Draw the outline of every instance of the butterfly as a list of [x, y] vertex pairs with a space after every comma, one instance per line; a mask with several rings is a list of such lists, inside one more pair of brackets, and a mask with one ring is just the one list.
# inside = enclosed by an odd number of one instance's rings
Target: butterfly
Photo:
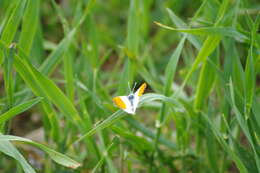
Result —
[[146, 82], [145, 84], [144, 82], [134, 94], [132, 90], [131, 93], [127, 96], [118, 96], [113, 98], [113, 102], [120, 108], [126, 112], [130, 114], [135, 114], [136, 109], [138, 105], [140, 97], [142, 96], [147, 86]]

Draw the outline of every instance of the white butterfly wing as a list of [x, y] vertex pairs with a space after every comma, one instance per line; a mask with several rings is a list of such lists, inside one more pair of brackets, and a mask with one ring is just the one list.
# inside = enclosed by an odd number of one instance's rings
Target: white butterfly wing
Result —
[[146, 83], [143, 83], [139, 89], [133, 94], [131, 94], [127, 96], [118, 96], [113, 98], [114, 103], [120, 108], [126, 112], [130, 114], [135, 114], [136, 109], [138, 106], [139, 100], [140, 98], [143, 94], [146, 87]]
[[139, 88], [134, 94], [134, 99], [133, 103], [134, 111], [135, 113], [135, 111], [138, 106], [139, 101], [141, 96], [143, 95], [144, 91], [145, 90], [147, 85], [145, 84], [147, 83], [143, 83]]
[[134, 112], [133, 106], [128, 98], [128, 96], [120, 96], [113, 98], [114, 103], [120, 108], [126, 112], [130, 114], [134, 114], [135, 110]]
[[124, 109], [123, 110], [128, 113], [130, 114], [134, 114], [135, 112], [134, 108], [129, 99], [128, 100], [128, 96], [121, 96], [121, 98], [126, 105], [126, 108]]

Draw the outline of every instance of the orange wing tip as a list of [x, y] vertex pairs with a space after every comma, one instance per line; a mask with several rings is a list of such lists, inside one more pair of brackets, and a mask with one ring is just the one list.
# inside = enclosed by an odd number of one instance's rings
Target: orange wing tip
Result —
[[120, 97], [115, 97], [114, 96], [113, 101], [118, 107], [122, 109], [126, 109], [126, 105]]
[[139, 89], [138, 96], [142, 96], [147, 86], [146, 82], [145, 84], [144, 82]]

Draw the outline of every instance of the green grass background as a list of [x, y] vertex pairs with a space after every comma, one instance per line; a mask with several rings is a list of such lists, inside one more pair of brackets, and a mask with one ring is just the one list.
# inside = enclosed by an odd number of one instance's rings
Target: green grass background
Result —
[[[258, 0], [109, 0], [0, 0], [0, 172], [6, 173], [21, 172], [31, 173], [40, 172], [48, 173], [123, 172], [217, 173], [255, 173], [260, 172], [260, 37], [259, 29], [260, 19], [260, 4]], [[129, 115], [118, 109], [112, 102], [112, 97], [127, 94], [136, 81], [138, 87], [144, 82], [148, 83], [148, 88], [142, 97], [136, 115]]]

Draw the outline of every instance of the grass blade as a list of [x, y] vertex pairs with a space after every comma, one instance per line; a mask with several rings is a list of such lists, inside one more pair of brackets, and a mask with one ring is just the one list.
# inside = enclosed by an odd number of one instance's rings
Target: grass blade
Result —
[[[206, 101], [209, 95], [212, 88], [215, 77], [215, 72], [214, 67], [213, 69], [208, 61], [203, 64], [200, 74], [199, 79], [199, 80], [196, 91], [196, 95], [194, 103], [194, 107], [197, 111], [201, 110], [203, 105], [204, 101]], [[217, 63], [218, 58], [218, 54], [216, 50], [209, 58], [212, 62]]]
[[[112, 142], [111, 142], [103, 153], [103, 155], [94, 168], [91, 172], [92, 173], [98, 172], [97, 171], [102, 165], [106, 158], [106, 157], [109, 153], [112, 148], [113, 150], [113, 146], [114, 148], [117, 143], [118, 145], [118, 139], [119, 141], [118, 137], [114, 137], [112, 140]], [[117, 170], [111, 170], [115, 172]]]
[[14, 88], [14, 84], [12, 72], [13, 66], [14, 53], [15, 51], [13, 46], [12, 46], [9, 51], [4, 50], [4, 72], [5, 86], [6, 94], [8, 99], [7, 106], [8, 109], [12, 107], [14, 102], [13, 93]]
[[139, 41], [139, 33], [140, 17], [138, 17], [139, 2], [136, 0], [131, 0], [130, 3], [129, 13], [127, 33], [127, 48], [131, 55], [133, 55], [134, 56], [129, 56], [130, 58], [132, 57], [136, 57], [138, 53]]
[[65, 155], [58, 152], [42, 144], [38, 143], [35, 142], [29, 139], [24, 138], [16, 136], [8, 135], [0, 135], [0, 141], [17, 141], [27, 143], [34, 146], [39, 148], [45, 152], [50, 156], [52, 160], [61, 165], [67, 167], [74, 169], [75, 169], [82, 165], [81, 164], [73, 160]]
[[[181, 54], [182, 48], [183, 50], [184, 43], [186, 39], [186, 34], [182, 39], [173, 53], [167, 65], [165, 72], [166, 80], [164, 88], [164, 94], [165, 96], [169, 96], [171, 91], [173, 80], [175, 75], [176, 67], [177, 69], [177, 64], [179, 60]], [[162, 105], [158, 119], [156, 123], [159, 125], [155, 125], [156, 127], [156, 136], [154, 142], [154, 149], [156, 150], [158, 146], [158, 141], [160, 137], [161, 133], [161, 130], [163, 123], [164, 122], [167, 109], [165, 103], [162, 103]]]
[[1, 152], [13, 158], [21, 165], [24, 172], [27, 173], [36, 173], [35, 171], [28, 163], [19, 151], [8, 141], [1, 141], [0, 144], [0, 152]]
[[18, 115], [23, 112], [29, 109], [33, 106], [38, 103], [43, 99], [39, 97], [34, 99], [33, 99], [26, 102], [18, 105], [12, 108], [6, 112], [0, 115], [0, 124], [3, 124], [4, 123], [15, 116]]
[[[185, 28], [183, 27], [187, 28], [187, 25], [177, 16], [176, 16], [174, 12], [168, 8], [167, 7], [167, 11], [173, 23], [179, 28]], [[191, 43], [193, 45], [199, 50], [201, 47], [201, 43], [197, 38], [192, 35], [189, 34], [188, 33], [187, 38]]]
[[257, 18], [254, 24], [254, 27], [251, 34], [251, 42], [250, 47], [248, 53], [245, 70], [246, 91], [246, 105], [247, 109], [246, 112], [249, 113], [251, 108], [255, 93], [255, 87], [256, 77], [255, 68], [254, 64], [255, 64], [257, 58], [253, 51], [254, 42], [256, 41], [256, 34], [259, 27], [260, 19], [260, 15], [258, 14]]
[[38, 25], [39, 12], [40, 0], [26, 0], [28, 1], [27, 4], [23, 19], [22, 28], [21, 35], [20, 33], [19, 43], [18, 43], [23, 50], [28, 56], [30, 53], [35, 34], [37, 30]]
[[[200, 63], [204, 64], [208, 56], [212, 54], [212, 53], [216, 48], [219, 44], [221, 40], [221, 38], [216, 36], [209, 36], [204, 42], [201, 49], [200, 50], [197, 56], [195, 61], [192, 65], [191, 69], [188, 72], [184, 80], [180, 89], [181, 91], [193, 73], [198, 67]], [[175, 92], [178, 94], [179, 92], [180, 91]]]
[[163, 28], [174, 31], [187, 33], [197, 35], [215, 36], [221, 36], [232, 37], [237, 40], [242, 42], [249, 39], [246, 36], [239, 32], [234, 29], [235, 28], [229, 27], [212, 27], [194, 28], [190, 28], [192, 29], [186, 28], [181, 29], [179, 28], [175, 28], [162, 24], [158, 22], [155, 22], [157, 25]]
[[[20, 51], [20, 52], [19, 56], [15, 54], [14, 60], [14, 64], [15, 68], [27, 84], [33, 91], [37, 96], [43, 97], [47, 99], [47, 100], [51, 100], [64, 114], [68, 119], [81, 126], [81, 128], [84, 128], [84, 124], [82, 123], [81, 118], [78, 114], [77, 110], [71, 102], [64, 94], [55, 84], [54, 82], [49, 79], [41, 73], [28, 61], [27, 62], [28, 59], [24, 53]], [[2, 42], [0, 45], [1, 47], [5, 47], [5, 46]], [[23, 58], [19, 57], [22, 56]]]
[[22, 18], [25, 5], [27, 1], [28, 0], [23, 0], [25, 1], [17, 1], [15, 8], [12, 13], [5, 26], [2, 32], [1, 36], [1, 40], [5, 42], [8, 45], [12, 42], [17, 31], [19, 25]]
[[70, 32], [64, 38], [59, 44], [55, 50], [51, 53], [47, 59], [47, 61], [46, 59], [42, 65], [41, 64], [40, 70], [43, 74], [48, 75], [52, 72], [59, 62], [60, 62], [61, 58], [64, 54], [73, 40], [77, 31], [80, 26], [85, 20], [90, 11], [93, 6], [95, 2], [95, 0], [89, 0], [83, 14], [77, 23], [74, 28], [72, 28]]
[[[19, 25], [22, 18], [23, 13], [25, 5], [27, 1], [28, 0], [24, 0], [22, 1], [16, 1], [16, 3], [13, 11], [11, 15], [8, 19], [4, 28], [1, 34], [1, 41], [2, 41], [9, 46], [13, 40], [17, 31]], [[4, 52], [0, 51], [0, 65], [2, 64], [3, 60], [3, 53]]]
[[203, 112], [202, 115], [203, 117], [209, 125], [210, 128], [214, 134], [216, 138], [221, 145], [228, 153], [232, 158], [236, 164], [236, 165], [241, 173], [248, 173], [247, 169], [246, 168], [241, 160], [228, 144], [225, 140], [223, 136], [217, 128], [215, 124], [213, 123], [212, 122], [208, 117], [208, 115], [205, 115]]

